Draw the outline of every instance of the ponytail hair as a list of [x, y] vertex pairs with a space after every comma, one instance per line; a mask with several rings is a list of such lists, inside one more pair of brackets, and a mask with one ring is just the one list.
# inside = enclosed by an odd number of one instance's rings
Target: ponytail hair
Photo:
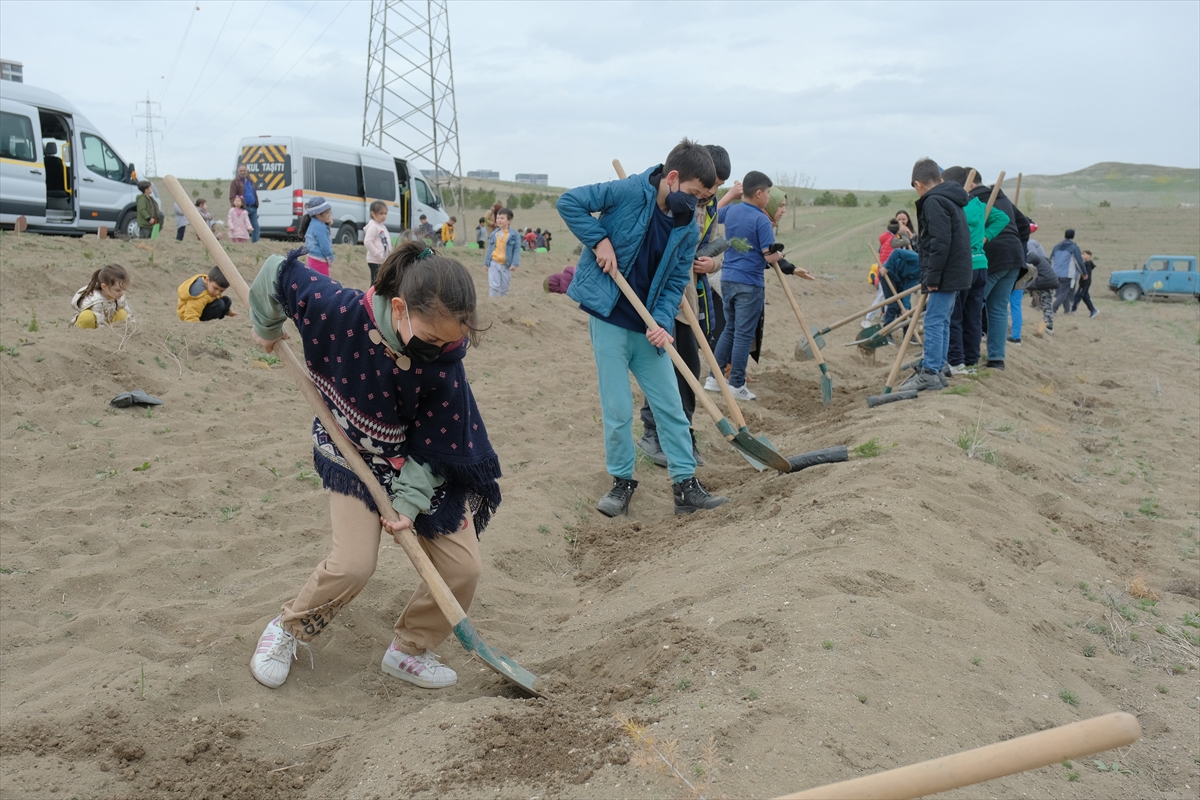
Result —
[[98, 269], [93, 273], [87, 286], [82, 293], [84, 297], [100, 289], [101, 285], [128, 285], [130, 281], [127, 272], [121, 265], [112, 263]]
[[398, 244], [387, 257], [379, 270], [373, 286], [376, 294], [388, 299], [403, 297], [409, 309], [428, 318], [450, 317], [467, 329], [471, 344], [478, 346], [481, 332], [487, 329], [479, 326], [476, 313], [476, 294], [474, 282], [468, 270], [456, 259], [446, 256], [441, 250], [433, 251], [425, 242], [409, 239]]
[[302, 240], [304, 239], [309, 226], [313, 218], [307, 214], [303, 214], [297, 233], [298, 237]]

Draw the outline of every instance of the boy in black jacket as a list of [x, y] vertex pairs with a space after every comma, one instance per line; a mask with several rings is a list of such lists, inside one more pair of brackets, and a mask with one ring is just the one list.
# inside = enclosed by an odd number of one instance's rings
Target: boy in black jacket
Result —
[[911, 184], [918, 194], [916, 206], [922, 287], [927, 294], [926, 304], [924, 356], [915, 373], [901, 385], [900, 389], [939, 390], [946, 385], [942, 373], [948, 351], [950, 319], [958, 292], [970, 287], [972, 275], [972, 254], [968, 224], [963, 210], [969, 199], [963, 187], [953, 182], [943, 182], [940, 168], [931, 158], [918, 161], [913, 167]]

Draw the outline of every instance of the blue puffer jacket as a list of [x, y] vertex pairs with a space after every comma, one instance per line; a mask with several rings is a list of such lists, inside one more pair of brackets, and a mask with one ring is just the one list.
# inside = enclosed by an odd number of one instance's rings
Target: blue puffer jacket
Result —
[[[600, 269], [592, 249], [606, 237], [611, 241], [621, 273], [627, 275], [636, 259], [657, 201], [657, 190], [648, 180], [660, 165], [622, 180], [577, 187], [562, 195], [557, 202], [557, 209], [567, 226], [584, 247], [567, 294], [577, 302], [604, 316], [611, 314], [621, 293], [616, 283]], [[699, 229], [694, 221], [673, 229], [645, 301], [647, 307], [658, 324], [669, 332], [674, 331], [674, 320], [690, 276], [690, 268], [699, 240]], [[590, 215], [596, 212], [600, 214], [598, 219]]]

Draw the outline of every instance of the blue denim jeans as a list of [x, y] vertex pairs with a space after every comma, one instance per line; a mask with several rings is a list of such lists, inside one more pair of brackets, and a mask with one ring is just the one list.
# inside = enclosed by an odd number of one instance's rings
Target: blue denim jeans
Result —
[[251, 242], [258, 242], [260, 239], [260, 227], [258, 219], [258, 206], [248, 207], [246, 208], [251, 226]]
[[607, 472], [615, 478], [633, 479], [636, 455], [632, 431], [633, 404], [629, 373], [634, 375], [653, 412], [659, 443], [668, 461], [668, 469], [672, 482], [676, 483], [695, 476], [695, 466], [689, 422], [683, 410], [673, 363], [668, 355], [654, 347], [643, 332], [633, 332], [588, 315], [589, 329], [597, 371], [604, 430]]
[[756, 286], [729, 281], [722, 281], [721, 287], [725, 325], [714, 352], [717, 361], [723, 369], [728, 363], [732, 365], [729, 380], [730, 387], [743, 387], [746, 381], [745, 371], [753, 344], [758, 321], [764, 308], [765, 286]]
[[1013, 290], [1010, 296], [1009, 305], [1011, 320], [1011, 338], [1020, 341], [1023, 322], [1023, 314], [1022, 305], [1024, 294], [1024, 289]]
[[939, 372], [945, 364], [949, 346], [950, 320], [958, 292], [933, 291], [928, 293], [926, 301], [926, 309], [924, 321], [924, 353], [921, 367], [930, 372]]
[[988, 275], [985, 293], [988, 323], [987, 352], [988, 361], [1004, 361], [1006, 353], [1006, 335], [1010, 300], [1015, 282], [1019, 274], [1018, 267], [997, 272], [988, 271]]

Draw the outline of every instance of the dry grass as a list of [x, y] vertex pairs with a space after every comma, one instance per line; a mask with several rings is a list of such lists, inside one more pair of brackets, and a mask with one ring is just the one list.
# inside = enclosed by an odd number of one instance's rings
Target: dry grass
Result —
[[1130, 596], [1136, 599], [1147, 599], [1158, 601], [1161, 599], [1160, 595], [1151, 590], [1146, 582], [1144, 574], [1140, 573], [1130, 580], [1126, 585], [1126, 590]]
[[627, 716], [619, 714], [614, 716], [625, 733], [635, 741], [636, 749], [630, 761], [640, 768], [666, 773], [688, 791], [688, 797], [698, 800], [714, 800], [722, 796], [714, 786], [719, 762], [715, 739], [711, 734], [702, 751], [701, 758], [689, 770], [679, 752], [677, 740], [656, 741], [646, 726]]

